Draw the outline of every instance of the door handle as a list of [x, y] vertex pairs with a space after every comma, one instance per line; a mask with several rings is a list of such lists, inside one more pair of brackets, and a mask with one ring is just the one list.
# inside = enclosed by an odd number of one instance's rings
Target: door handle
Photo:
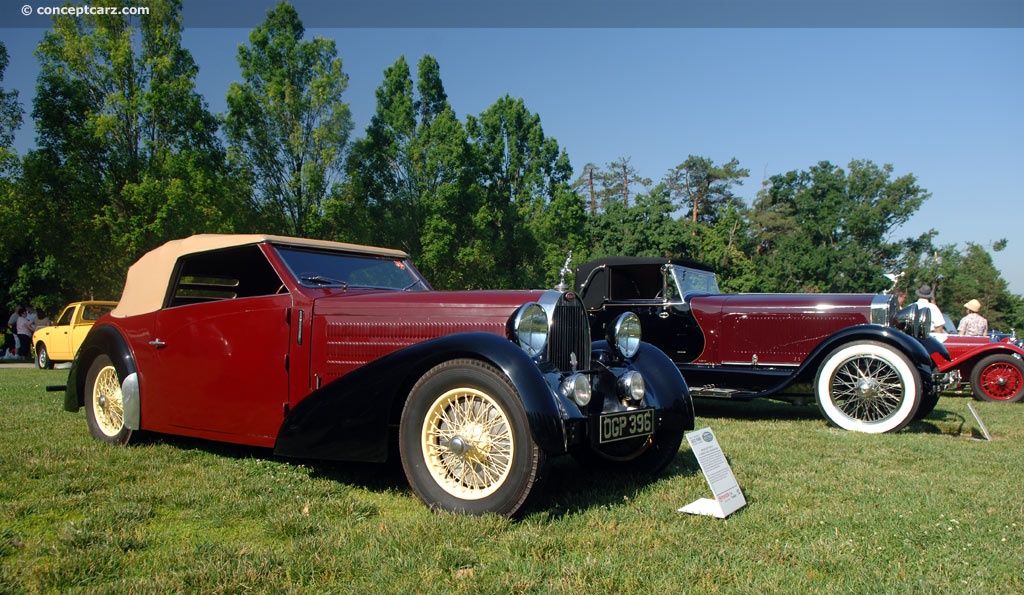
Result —
[[166, 346], [166, 343], [158, 338], [153, 340], [149, 341], [149, 345], [159, 348], [162, 348]]

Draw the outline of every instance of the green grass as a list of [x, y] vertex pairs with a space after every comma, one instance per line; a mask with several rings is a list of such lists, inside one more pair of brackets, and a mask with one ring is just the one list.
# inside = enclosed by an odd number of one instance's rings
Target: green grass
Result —
[[776, 592], [873, 593], [1024, 593], [1024, 448], [1024, 405], [974, 404], [995, 440], [974, 440], [980, 431], [963, 398], [945, 396], [930, 417], [897, 434], [870, 436], [828, 428], [815, 409], [765, 401], [752, 403], [698, 402], [698, 427], [713, 427], [749, 504], [725, 520], [681, 514], [676, 509], [711, 493], [690, 451], [685, 446], [665, 475], [653, 481], [586, 473], [567, 458], [555, 460], [544, 494], [521, 520], [431, 513], [413, 496], [398, 466], [279, 461], [269, 451], [172, 438], [158, 438], [127, 448], [110, 447], [90, 439], [83, 414], [62, 411], [62, 393], [45, 393], [46, 384], [63, 384], [67, 371], [0, 369], [0, 593], [334, 592], [569, 593], [772, 593]]

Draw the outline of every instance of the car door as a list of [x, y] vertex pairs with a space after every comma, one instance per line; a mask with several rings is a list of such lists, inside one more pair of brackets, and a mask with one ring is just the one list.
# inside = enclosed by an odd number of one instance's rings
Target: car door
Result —
[[72, 305], [65, 308], [55, 324], [46, 331], [45, 338], [46, 347], [50, 361], [70, 361], [74, 355], [71, 350], [73, 329], [76, 318], [80, 316], [80, 307]]
[[145, 373], [143, 392], [158, 417], [181, 433], [214, 439], [271, 446], [283, 420], [288, 400], [289, 311], [292, 296], [283, 294], [217, 301], [167, 308], [157, 313], [152, 337], [144, 348], [155, 349], [157, 365]]

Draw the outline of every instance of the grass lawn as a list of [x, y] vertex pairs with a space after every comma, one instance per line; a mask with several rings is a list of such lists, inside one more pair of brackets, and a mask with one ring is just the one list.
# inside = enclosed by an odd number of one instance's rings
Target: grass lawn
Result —
[[739, 403], [697, 401], [697, 427], [713, 427], [749, 504], [725, 520], [681, 514], [676, 509], [712, 493], [686, 443], [665, 475], [653, 480], [586, 473], [567, 457], [554, 461], [545, 492], [520, 521], [429, 512], [412, 494], [398, 465], [357, 465], [276, 459], [269, 451], [165, 437], [124, 448], [106, 446], [90, 438], [83, 415], [63, 412], [62, 393], [46, 393], [45, 385], [65, 383], [66, 370], [0, 369], [0, 593], [112, 592], [451, 593], [999, 593], [1024, 592], [1024, 405], [974, 403], [994, 440], [984, 441], [963, 397], [943, 397], [932, 415], [897, 434], [863, 435], [829, 428], [815, 408], [768, 402]]

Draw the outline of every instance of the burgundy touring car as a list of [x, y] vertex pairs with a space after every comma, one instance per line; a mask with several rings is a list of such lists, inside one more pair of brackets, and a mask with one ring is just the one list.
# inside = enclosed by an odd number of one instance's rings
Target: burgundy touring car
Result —
[[913, 305], [898, 312], [895, 296], [867, 294], [721, 294], [713, 269], [695, 262], [662, 258], [609, 257], [585, 263], [575, 270], [575, 287], [591, 317], [593, 333], [600, 333], [624, 311], [634, 311], [640, 318], [645, 339], [664, 351], [679, 366], [694, 397], [718, 397], [744, 400], [761, 397], [802, 402], [814, 398], [824, 416], [835, 425], [848, 430], [876, 433], [896, 431], [931, 412], [937, 402], [942, 379], [935, 369], [931, 354], [944, 359], [948, 354], [939, 342], [928, 336], [930, 313]]

